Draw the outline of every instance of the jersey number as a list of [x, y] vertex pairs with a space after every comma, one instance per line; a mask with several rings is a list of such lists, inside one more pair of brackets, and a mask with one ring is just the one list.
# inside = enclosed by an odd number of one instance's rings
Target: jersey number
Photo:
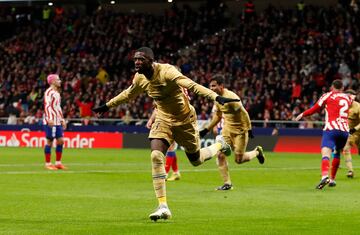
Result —
[[346, 100], [342, 99], [340, 101], [339, 99], [339, 104], [341, 107], [339, 111], [340, 117], [347, 117], [348, 115], [348, 113], [346, 112], [348, 109], [349, 108], [348, 103]]

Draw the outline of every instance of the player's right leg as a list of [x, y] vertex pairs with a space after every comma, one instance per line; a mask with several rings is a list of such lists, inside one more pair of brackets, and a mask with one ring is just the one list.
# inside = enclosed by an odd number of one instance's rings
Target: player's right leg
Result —
[[342, 131], [336, 131], [336, 137], [335, 148], [333, 152], [333, 157], [331, 165], [331, 169], [329, 186], [333, 187], [336, 186], [335, 178], [340, 164], [340, 155], [342, 151], [343, 153], [343, 149], [347, 142], [348, 138], [348, 132]]
[[45, 169], [50, 170], [57, 170], [57, 169], [51, 162], [51, 148], [53, 140], [47, 139], [46, 144], [44, 148], [45, 160]]
[[68, 168], [64, 166], [61, 161], [62, 157], [63, 147], [64, 141], [63, 143], [63, 138], [61, 137], [57, 139], [56, 144], [56, 158], [55, 167], [58, 169], [62, 170], [66, 170]]
[[348, 171], [347, 176], [349, 178], [353, 178], [354, 174], [352, 161], [351, 150], [352, 146], [354, 146], [358, 138], [358, 136], [354, 134], [349, 136], [346, 144], [343, 151], [345, 162]]
[[165, 165], [165, 158], [164, 154], [167, 150], [169, 146], [168, 142], [164, 139], [160, 139], [152, 138], [151, 141], [151, 153], [152, 171], [153, 185], [155, 192], [155, 194], [158, 200], [159, 205], [155, 212], [150, 214], [149, 217], [151, 220], [155, 221], [159, 219], [168, 219], [171, 217], [171, 213], [169, 209], [167, 204], [166, 191], [166, 185], [165, 180], [166, 176]]
[[321, 150], [322, 157], [321, 164], [321, 179], [319, 183], [316, 187], [316, 189], [321, 189], [327, 185], [330, 181], [329, 176], [330, 162], [330, 158], [332, 151], [332, 149], [328, 147], [324, 146], [323, 146]]
[[329, 131], [325, 130], [322, 135], [321, 150], [321, 157], [322, 155], [321, 164], [321, 179], [319, 183], [316, 187], [316, 189], [321, 189], [325, 187], [330, 181], [329, 175], [330, 163], [330, 157], [334, 148], [336, 147], [336, 140], [335, 142], [336, 132], [334, 131]]
[[217, 155], [217, 163], [219, 171], [224, 183], [223, 185], [216, 188], [216, 190], [229, 190], [233, 189], [233, 187], [232, 185], [229, 171], [228, 166], [227, 158], [225, 154], [221, 152], [220, 151]]
[[45, 169], [50, 170], [57, 170], [57, 169], [51, 162], [51, 149], [56, 130], [55, 126], [49, 127], [51, 126], [45, 125], [44, 128], [46, 139], [46, 143], [44, 147], [45, 163]]

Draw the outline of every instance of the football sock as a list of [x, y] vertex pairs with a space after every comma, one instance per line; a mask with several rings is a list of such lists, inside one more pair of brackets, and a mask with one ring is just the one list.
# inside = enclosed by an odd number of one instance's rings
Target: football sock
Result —
[[62, 155], [63, 145], [57, 145], [56, 148], [56, 161], [61, 161]]
[[167, 174], [172, 166], [173, 168], [174, 161], [176, 161], [176, 155], [175, 151], [167, 151], [166, 155], [166, 159], [165, 168]]
[[51, 161], [51, 146], [47, 145], [45, 145], [44, 149], [45, 157], [45, 161], [46, 163], [50, 163]]
[[331, 176], [329, 177], [333, 180], [335, 180], [336, 175], [340, 162], [340, 158], [336, 157], [334, 157], [332, 161]]
[[229, 172], [228, 167], [227, 160], [225, 159], [224, 161], [220, 162], [218, 162], [218, 168], [221, 176], [223, 180], [224, 184], [231, 184], [231, 181]]
[[328, 173], [330, 165], [330, 160], [328, 156], [324, 156], [323, 158], [322, 156], [321, 171], [322, 178], [324, 178], [328, 176]]
[[353, 171], [352, 158], [350, 150], [344, 150], [344, 155], [346, 167], [347, 167], [348, 171]]
[[152, 170], [153, 185], [155, 192], [157, 199], [158, 197], [159, 204], [166, 204], [166, 186], [165, 182], [166, 174], [164, 164], [164, 154], [158, 150], [154, 150], [151, 152]]
[[162, 197], [158, 198], [159, 205], [163, 205], [167, 206], [167, 199], [165, 195], [164, 197]]
[[172, 158], [174, 157], [170, 157], [166, 156], [165, 170], [167, 174], [169, 172], [170, 168], [172, 165], [174, 159]]
[[203, 163], [205, 161], [209, 160], [214, 156], [216, 155], [218, 151], [220, 151], [222, 147], [220, 143], [215, 143], [207, 147], [200, 149], [200, 162]]
[[173, 158], [172, 167], [173, 172], [175, 173], [179, 173], [178, 171], [177, 158], [177, 157], [176, 154]]

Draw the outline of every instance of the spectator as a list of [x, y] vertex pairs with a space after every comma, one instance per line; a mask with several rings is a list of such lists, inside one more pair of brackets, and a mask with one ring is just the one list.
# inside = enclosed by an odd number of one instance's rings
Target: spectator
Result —
[[33, 110], [31, 110], [25, 118], [23, 122], [25, 123], [23, 124], [36, 124], [37, 122], [37, 118], [35, 116], [35, 111]]
[[102, 67], [100, 67], [98, 73], [96, 77], [102, 84], [105, 84], [108, 80], [109, 75], [108, 74], [104, 68]]
[[92, 111], [91, 109], [93, 108], [94, 104], [90, 99], [91, 98], [87, 95], [85, 95], [83, 101], [80, 101], [80, 99], [78, 99], [77, 98], [76, 103], [79, 108], [80, 112], [80, 116], [84, 125], [89, 125], [89, 119], [90, 119], [92, 115]]
[[128, 125], [133, 121], [133, 117], [131, 115], [130, 111], [128, 110], [127, 109], [125, 115], [121, 118], [122, 122], [126, 124], [127, 125]]
[[18, 107], [19, 106], [18, 102], [14, 102], [11, 106], [8, 107], [7, 112], [9, 116], [8, 119], [7, 124], [10, 125], [16, 125], [17, 123], [17, 119], [20, 115], [20, 111]]

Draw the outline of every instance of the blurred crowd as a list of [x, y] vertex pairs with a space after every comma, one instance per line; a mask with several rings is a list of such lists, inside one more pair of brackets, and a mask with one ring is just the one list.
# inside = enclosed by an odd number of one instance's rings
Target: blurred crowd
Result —
[[[301, 2], [292, 9], [280, 9], [270, 6], [263, 12], [254, 12], [231, 16], [225, 4], [201, 6], [198, 10], [186, 6], [178, 9], [175, 5], [160, 16], [137, 14], [124, 14], [102, 9], [97, 11], [92, 15], [79, 17], [78, 13], [71, 11], [22, 26], [15, 36], [0, 43], [0, 117], [13, 117], [8, 119], [9, 124], [39, 122], [43, 116], [42, 97], [47, 87], [45, 80], [47, 73], [59, 73], [63, 81], [62, 92], [62, 105], [65, 118], [84, 118], [84, 124], [88, 124], [87, 118], [92, 116], [91, 108], [108, 100], [130, 85], [134, 72], [131, 60], [134, 50], [142, 46], [153, 47], [157, 61], [177, 65], [183, 73], [198, 83], [207, 86], [212, 75], [220, 73], [226, 77], [226, 86], [238, 94], [253, 120], [266, 120], [262, 125], [273, 126], [268, 120], [292, 120], [294, 116], [314, 104], [323, 92], [327, 91], [331, 82], [335, 79], [342, 79], [347, 89], [359, 90], [360, 68], [360, 13], [356, 4], [332, 6], [328, 8], [308, 6]], [[117, 118], [124, 123], [133, 123], [138, 119], [147, 119], [152, 111], [152, 100], [145, 95], [140, 95], [137, 99], [110, 111], [105, 118]], [[197, 110], [199, 119], [208, 119], [211, 114], [212, 103], [190, 93], [192, 103]], [[312, 118], [312, 120], [322, 119], [320, 114]], [[301, 127], [311, 127], [309, 123], [303, 123]]]
[[[346, 89], [353, 89], [359, 92], [360, 65], [360, 15], [356, 4], [345, 7], [340, 5], [327, 8], [302, 5], [294, 9], [277, 9], [271, 6], [261, 13], [248, 20], [242, 17], [237, 25], [200, 41], [178, 64], [192, 67], [189, 76], [201, 84], [206, 84], [214, 73], [224, 74], [227, 79], [227, 87], [236, 92], [241, 98], [252, 120], [264, 120], [265, 126], [271, 126], [267, 121], [272, 120], [291, 121], [298, 114], [313, 105], [322, 94], [328, 90], [331, 83], [334, 79], [342, 79]], [[207, 118], [211, 109], [208, 102], [200, 98], [193, 101], [196, 107], [201, 107], [200, 118]], [[323, 115], [319, 114], [307, 119], [311, 121], [321, 120]], [[301, 128], [312, 127], [312, 122], [300, 124]]]

